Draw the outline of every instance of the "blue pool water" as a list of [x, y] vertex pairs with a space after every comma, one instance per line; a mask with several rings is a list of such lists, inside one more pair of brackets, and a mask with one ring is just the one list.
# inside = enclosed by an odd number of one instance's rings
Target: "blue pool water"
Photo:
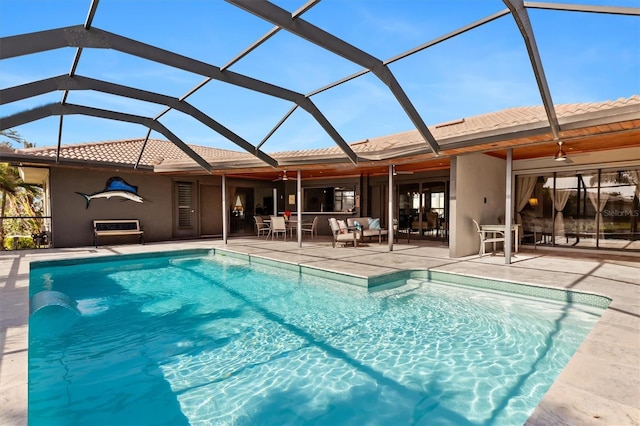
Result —
[[484, 291], [458, 285], [412, 280], [400, 287], [374, 291], [268, 266], [248, 266], [247, 262], [223, 255], [192, 257], [153, 257], [59, 266], [34, 267], [31, 272], [32, 310], [29, 341], [29, 425], [411, 425], [522, 425], [603, 312], [601, 308]]

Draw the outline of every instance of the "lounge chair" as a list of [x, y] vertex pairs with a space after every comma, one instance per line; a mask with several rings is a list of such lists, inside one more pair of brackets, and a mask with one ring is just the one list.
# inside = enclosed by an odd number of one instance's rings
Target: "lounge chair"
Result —
[[352, 243], [356, 248], [360, 237], [360, 232], [346, 226], [346, 222], [343, 227], [336, 218], [329, 218], [329, 224], [331, 228], [333, 237], [332, 244], [335, 249], [337, 243], [341, 243], [344, 245]]

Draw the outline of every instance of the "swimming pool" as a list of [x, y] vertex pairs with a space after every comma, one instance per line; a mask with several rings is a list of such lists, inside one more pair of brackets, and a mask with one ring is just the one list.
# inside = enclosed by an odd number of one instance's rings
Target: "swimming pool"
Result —
[[[73, 262], [44, 262], [32, 265], [30, 291], [32, 297], [44, 290], [59, 292], [77, 303], [77, 314], [72, 306], [47, 305], [30, 317], [29, 356], [29, 424], [332, 424], [523, 424], [601, 314], [607, 301], [575, 293], [559, 292], [550, 301], [533, 298], [528, 295], [546, 289], [520, 289], [516, 295], [495, 292], [503, 284], [435, 273], [431, 277], [443, 282], [429, 282], [419, 273], [387, 278], [407, 283], [374, 291], [274, 265], [249, 264], [248, 260], [199, 252], [141, 257]], [[572, 301], [584, 296], [588, 305]]]

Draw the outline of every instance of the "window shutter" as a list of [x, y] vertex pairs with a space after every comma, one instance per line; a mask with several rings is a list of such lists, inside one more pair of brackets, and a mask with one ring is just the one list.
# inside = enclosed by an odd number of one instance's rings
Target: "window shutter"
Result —
[[192, 183], [179, 182], [177, 185], [178, 209], [178, 227], [193, 227], [192, 202]]

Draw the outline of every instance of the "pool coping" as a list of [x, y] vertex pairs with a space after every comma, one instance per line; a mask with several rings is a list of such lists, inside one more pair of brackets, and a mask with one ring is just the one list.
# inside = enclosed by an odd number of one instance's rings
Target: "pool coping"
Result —
[[219, 240], [203, 240], [137, 245], [38, 250], [0, 253], [0, 276], [4, 282], [0, 299], [0, 322], [4, 346], [0, 361], [0, 387], [3, 391], [3, 401], [0, 413], [0, 424], [26, 425], [27, 391], [28, 278], [30, 263], [41, 260], [142, 253], [155, 250], [182, 250], [186, 248], [226, 249], [277, 260], [287, 259], [290, 263], [346, 272], [355, 269], [373, 275], [380, 269], [397, 270], [404, 267], [414, 268], [418, 262], [425, 269], [466, 274], [495, 280], [520, 281], [530, 285], [588, 292], [610, 298], [611, 304], [527, 421], [526, 425], [559, 424], [597, 424], [640, 425], [640, 304], [640, 262], [636, 259], [626, 259], [559, 255], [540, 251], [520, 254], [512, 265], [504, 265], [504, 258], [488, 256], [481, 258], [474, 256], [458, 259], [448, 258], [448, 248], [418, 242], [399, 245], [391, 253], [385, 247], [373, 244], [364, 248], [332, 248], [328, 241], [305, 242], [305, 247], [298, 247], [297, 242], [274, 242], [258, 240], [254, 238], [229, 240], [226, 244]]

